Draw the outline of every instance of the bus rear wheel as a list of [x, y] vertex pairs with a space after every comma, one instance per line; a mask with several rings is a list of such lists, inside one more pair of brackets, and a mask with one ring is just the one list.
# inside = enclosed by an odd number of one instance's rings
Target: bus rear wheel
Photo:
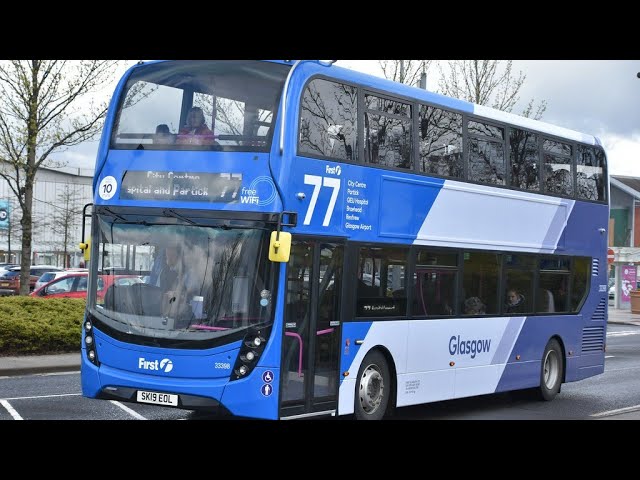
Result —
[[368, 353], [365, 357], [359, 370], [356, 384], [355, 401], [355, 417], [359, 420], [379, 420], [383, 418], [387, 410], [389, 403], [389, 399], [392, 389], [390, 371], [385, 357], [380, 351], [375, 350]]
[[564, 374], [564, 360], [561, 346], [556, 339], [551, 339], [547, 344], [544, 351], [541, 362], [540, 385], [539, 389], [537, 393], [541, 400], [552, 401], [559, 392]]

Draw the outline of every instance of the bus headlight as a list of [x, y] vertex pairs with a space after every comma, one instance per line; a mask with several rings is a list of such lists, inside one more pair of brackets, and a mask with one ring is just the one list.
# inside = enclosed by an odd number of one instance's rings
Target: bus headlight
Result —
[[244, 338], [230, 378], [231, 381], [248, 376], [258, 363], [260, 357], [266, 346], [271, 330], [271, 326], [265, 327], [259, 327], [255, 326], [249, 328]]
[[95, 365], [99, 365], [96, 351], [95, 340], [93, 336], [93, 326], [91, 321], [89, 317], [87, 317], [83, 324], [84, 332], [84, 344], [86, 347], [86, 353], [88, 360]]

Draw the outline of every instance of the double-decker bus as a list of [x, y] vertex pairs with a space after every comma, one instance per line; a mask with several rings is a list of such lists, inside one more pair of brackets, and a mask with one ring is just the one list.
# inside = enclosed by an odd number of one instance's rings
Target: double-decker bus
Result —
[[[194, 409], [220, 409], [239, 416], [273, 419], [352, 414], [359, 419], [379, 419], [396, 407], [525, 388], [545, 400], [552, 400], [563, 384], [603, 373], [607, 311], [607, 272], [608, 184], [605, 152], [595, 137], [316, 61], [164, 61], [137, 64], [124, 75], [114, 93], [97, 155], [91, 223], [91, 274], [82, 340], [82, 388], [83, 396]], [[111, 286], [104, 296], [96, 296], [98, 271], [140, 276], [142, 282]]]

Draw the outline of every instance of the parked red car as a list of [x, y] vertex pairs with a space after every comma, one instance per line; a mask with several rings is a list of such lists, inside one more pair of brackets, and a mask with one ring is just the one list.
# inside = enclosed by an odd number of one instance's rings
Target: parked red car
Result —
[[[69, 274], [58, 278], [48, 283], [31, 293], [31, 296], [49, 298], [86, 298], [88, 281], [88, 273], [84, 272], [70, 272]], [[142, 283], [141, 277], [129, 275], [124, 276], [106, 275], [99, 275], [97, 297], [103, 298], [108, 288], [114, 283], [118, 285], [134, 283]]]

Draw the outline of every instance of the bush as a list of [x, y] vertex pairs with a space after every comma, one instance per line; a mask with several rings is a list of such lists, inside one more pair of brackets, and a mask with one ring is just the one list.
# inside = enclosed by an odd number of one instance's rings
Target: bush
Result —
[[0, 355], [13, 355], [76, 352], [80, 350], [81, 334], [81, 327], [86, 304], [85, 299], [46, 299], [21, 296], [0, 298]]

